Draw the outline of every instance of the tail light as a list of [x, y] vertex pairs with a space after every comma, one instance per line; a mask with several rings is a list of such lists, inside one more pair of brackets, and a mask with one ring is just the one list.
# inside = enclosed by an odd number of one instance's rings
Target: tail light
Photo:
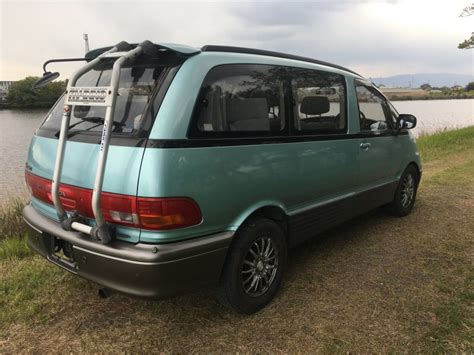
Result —
[[146, 229], [172, 229], [185, 227], [198, 224], [200, 223], [202, 218], [200, 210], [196, 203], [192, 199], [186, 198], [149, 198], [137, 197], [138, 214], [141, 226]]
[[[101, 196], [101, 209], [106, 221], [110, 223], [151, 230], [165, 230], [183, 228], [199, 224], [202, 218], [201, 211], [195, 201], [187, 197], [156, 198], [140, 197], [103, 192]], [[75, 211], [87, 218], [94, 218], [92, 207], [92, 190], [69, 185], [61, 184], [59, 191], [61, 203], [66, 211]], [[52, 181], [38, 176], [26, 171], [25, 176], [26, 182], [31, 193], [34, 197], [48, 204], [53, 204], [51, 193]]]

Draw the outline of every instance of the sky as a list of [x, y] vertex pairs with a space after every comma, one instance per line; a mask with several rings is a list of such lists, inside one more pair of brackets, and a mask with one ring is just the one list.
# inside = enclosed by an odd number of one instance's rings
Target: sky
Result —
[[[345, 66], [368, 77], [421, 73], [441, 73], [474, 74], [474, 50], [457, 50], [457, 44], [470, 36], [474, 28], [474, 16], [459, 18], [462, 9], [470, 4], [470, 0], [426, 0], [332, 1], [201, 1], [197, 2], [121, 1], [89, 0], [75, 1], [46, 1], [0, 0], [0, 80], [16, 80], [32, 75], [41, 75], [43, 62], [51, 58], [80, 57], [84, 55], [83, 33], [88, 33], [91, 49], [115, 44], [120, 41], [140, 42], [146, 39], [156, 42], [180, 43], [198, 47], [208, 44], [218, 44], [266, 49], [311, 57]], [[53, 64], [49, 70], [61, 72], [63, 78], [68, 76], [78, 64]]]

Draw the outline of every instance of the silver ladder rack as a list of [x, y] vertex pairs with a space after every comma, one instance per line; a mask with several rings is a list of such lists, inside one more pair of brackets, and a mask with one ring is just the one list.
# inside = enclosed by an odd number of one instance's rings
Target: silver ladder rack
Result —
[[[121, 42], [112, 48], [98, 56], [86, 64], [73, 74], [67, 86], [65, 104], [62, 117], [54, 170], [52, 184], [52, 199], [62, 226], [65, 230], [75, 230], [89, 235], [95, 239], [107, 244], [111, 239], [111, 235], [100, 208], [100, 202], [111, 132], [113, 125], [114, 111], [119, 83], [121, 66], [128, 60], [133, 60], [142, 53], [154, 54], [157, 50], [154, 44], [149, 41], [145, 41], [133, 48], [126, 42]], [[59, 193], [60, 184], [66, 145], [70, 123], [72, 105], [93, 106], [99, 106], [106, 107], [103, 129], [100, 143], [98, 160], [92, 198], [92, 208], [97, 226], [92, 227], [87, 224], [81, 222], [80, 217], [74, 214], [68, 216], [61, 203]], [[113, 65], [110, 86], [106, 87], [75, 87], [78, 78], [91, 69], [106, 58], [117, 58]]]

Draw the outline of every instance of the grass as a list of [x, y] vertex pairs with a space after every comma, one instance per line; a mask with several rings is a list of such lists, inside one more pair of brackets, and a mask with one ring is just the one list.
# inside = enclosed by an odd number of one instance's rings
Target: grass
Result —
[[28, 246], [25, 238], [26, 230], [24, 222], [21, 215], [22, 209], [25, 202], [19, 199], [16, 199], [1, 207], [0, 208], [0, 260], [4, 259], [21, 258], [31, 255], [32, 253]]
[[17, 238], [21, 238], [25, 234], [26, 230], [21, 214], [25, 202], [19, 199], [15, 199], [4, 205], [0, 205], [0, 241], [6, 239]]
[[[445, 265], [438, 263], [430, 267], [431, 276], [437, 289], [441, 294], [440, 298], [441, 302], [434, 307], [434, 313], [438, 322], [424, 334], [421, 344], [432, 353], [453, 353], [462, 350], [468, 352], [474, 351], [474, 268], [472, 261], [473, 250], [472, 243], [474, 225], [473, 221], [474, 215], [474, 160], [469, 156], [466, 161], [454, 166], [447, 165], [445, 170], [435, 175], [427, 182], [428, 186], [438, 191], [447, 187], [457, 203], [453, 206], [446, 205], [445, 208], [450, 208], [458, 215], [456, 219], [461, 222], [459, 226], [462, 234], [458, 236], [454, 235], [464, 242], [459, 244], [443, 241], [441, 244], [445, 259], [451, 260], [448, 273]], [[465, 129], [461, 134], [460, 140], [465, 140]], [[443, 236], [450, 238], [453, 234], [449, 233]], [[466, 208], [469, 212], [464, 212]]]
[[449, 301], [436, 307], [435, 314], [439, 320], [438, 324], [426, 333], [423, 340], [427, 349], [434, 353], [453, 352], [458, 352], [458, 341], [464, 342], [464, 349], [474, 351], [474, 320], [472, 316], [474, 300], [474, 273], [472, 270], [465, 280], [463, 288], [459, 291], [454, 293]]
[[442, 172], [437, 174], [430, 179], [426, 184], [453, 184], [453, 182], [456, 182], [457, 186], [462, 187], [468, 188], [474, 185], [474, 173], [473, 169], [474, 165], [474, 161], [473, 157], [466, 158], [466, 162], [455, 166], [449, 166]]
[[62, 292], [58, 294], [58, 290], [51, 286], [57, 283], [65, 283], [70, 279], [70, 275], [66, 274], [60, 269], [51, 267], [41, 259], [36, 257], [28, 260], [21, 260], [18, 258], [8, 260], [8, 264], [10, 268], [8, 275], [0, 284], [0, 323], [5, 322], [21, 321], [29, 323], [41, 322], [45, 321], [52, 310], [61, 304], [51, 300], [58, 300], [62, 297], [69, 297], [70, 288], [65, 288]]
[[32, 252], [27, 243], [25, 238], [11, 238], [0, 241], [0, 259], [4, 259], [21, 258], [28, 256], [32, 254]]
[[459, 152], [463, 152], [474, 148], [474, 126], [469, 127], [457, 130], [447, 131], [440, 132], [432, 135], [426, 135], [422, 136], [417, 139], [417, 144], [424, 162], [428, 162], [444, 158], [448, 156], [452, 156]]
[[[320, 240], [306, 243], [290, 253], [290, 261], [281, 292], [267, 308], [252, 316], [243, 316], [230, 313], [215, 301], [212, 290], [206, 290], [165, 300], [155, 301], [136, 300], [117, 293], [103, 301], [96, 297], [97, 285], [74, 276], [36, 256], [26, 253], [21, 227], [13, 227], [21, 234], [3, 239], [0, 249], [0, 352], [49, 352], [53, 351], [114, 352], [230, 352], [417, 353], [474, 353], [474, 245], [474, 156], [473, 151], [474, 127], [422, 137], [418, 141], [425, 168], [416, 207], [412, 214], [404, 218], [392, 218], [377, 210], [327, 232]], [[19, 208], [14, 212], [8, 212], [9, 217], [0, 220], [18, 221]]]

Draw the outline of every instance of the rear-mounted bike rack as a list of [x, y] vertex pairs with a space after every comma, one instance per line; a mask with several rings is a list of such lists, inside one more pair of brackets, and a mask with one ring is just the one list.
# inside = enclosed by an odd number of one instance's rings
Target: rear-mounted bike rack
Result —
[[[65, 104], [63, 111], [54, 170], [52, 184], [52, 199], [62, 226], [65, 230], [75, 230], [89, 235], [93, 238], [104, 243], [111, 242], [111, 232], [109, 227], [106, 223], [100, 208], [100, 203], [111, 132], [113, 126], [114, 112], [120, 76], [121, 67], [128, 60], [132, 60], [143, 53], [153, 55], [157, 52], [156, 46], [149, 41], [145, 41], [133, 48], [128, 42], [121, 42], [112, 48], [98, 56], [86, 64], [73, 74], [67, 86]], [[99, 153], [92, 199], [92, 208], [96, 223], [94, 227], [81, 222], [80, 217], [74, 213], [68, 216], [61, 203], [59, 193], [64, 156], [70, 123], [71, 111], [73, 105], [106, 107], [103, 129], [99, 149]], [[102, 61], [108, 58], [117, 58], [113, 65], [110, 86], [106, 87], [75, 87], [78, 78]]]

